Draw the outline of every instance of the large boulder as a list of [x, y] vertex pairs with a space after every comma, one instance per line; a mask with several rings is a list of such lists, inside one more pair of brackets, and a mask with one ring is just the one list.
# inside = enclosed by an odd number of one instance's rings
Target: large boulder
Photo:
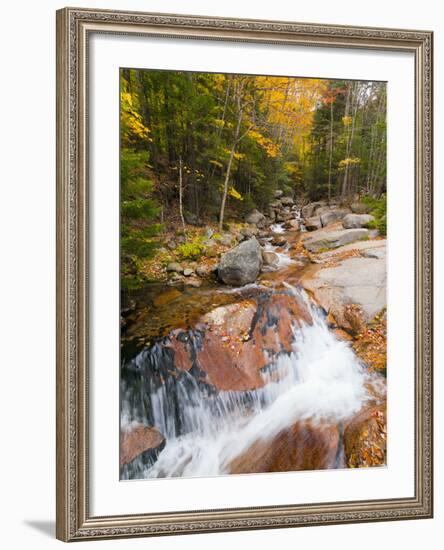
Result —
[[227, 284], [235, 286], [241, 286], [255, 281], [260, 272], [262, 262], [261, 247], [255, 237], [243, 242], [223, 255], [218, 266], [218, 275], [221, 281]]
[[245, 391], [261, 387], [267, 382], [261, 373], [264, 368], [273, 363], [280, 354], [291, 352], [294, 339], [294, 331], [303, 324], [312, 324], [312, 318], [304, 302], [299, 298], [288, 292], [263, 293], [256, 299], [246, 299], [212, 309], [198, 320], [199, 335], [198, 346], [187, 330], [177, 328], [160, 345], [171, 353], [175, 369], [189, 372], [203, 382], [223, 391]]
[[314, 208], [314, 214], [317, 216], [321, 216], [326, 213], [331, 211], [331, 208], [328, 206], [320, 206]]
[[326, 202], [324, 201], [320, 201], [316, 202], [310, 203], [301, 208], [301, 216], [304, 218], [309, 218], [315, 215], [319, 209], [326, 206]]
[[156, 455], [165, 445], [165, 438], [156, 428], [147, 426], [140, 424], [128, 428], [127, 430], [122, 430], [120, 434], [120, 467], [129, 464], [136, 458], [142, 455]]
[[247, 223], [256, 225], [260, 227], [264, 225], [265, 218], [264, 214], [263, 214], [256, 209], [255, 209], [249, 213], [246, 217], [245, 220]]
[[199, 371], [206, 373], [205, 381], [224, 391], [239, 391], [262, 387], [265, 382], [260, 370], [274, 362], [278, 355], [291, 352], [294, 339], [294, 331], [303, 324], [312, 324], [311, 314], [301, 299], [285, 291], [261, 297], [260, 306], [254, 299], [219, 307], [204, 315], [201, 319], [202, 326], [207, 327], [194, 359]]
[[356, 228], [360, 228], [365, 227], [371, 222], [375, 220], [374, 216], [367, 214], [355, 214], [351, 213], [353, 214], [348, 214], [343, 218], [342, 223], [343, 227], [347, 229]]
[[369, 208], [366, 204], [358, 202], [353, 202], [350, 206], [352, 212], [358, 214], [365, 214], [369, 212]]
[[337, 209], [328, 210], [324, 212], [320, 215], [322, 226], [325, 227], [345, 217], [350, 211], [346, 209], [341, 209], [337, 208]]
[[362, 228], [360, 229], [347, 229], [332, 231], [322, 230], [306, 237], [303, 242], [305, 248], [310, 252], [314, 253], [322, 251], [324, 249], [333, 249], [356, 241], [368, 239], [369, 237], [369, 230]]
[[333, 424], [326, 424], [303, 419], [277, 433], [274, 437], [266, 438], [259, 438], [245, 451], [231, 461], [227, 468], [229, 473], [236, 474], [256, 472], [279, 472], [305, 470], [316, 470], [332, 468], [336, 467], [340, 442], [338, 427]]
[[[320, 258], [328, 260], [324, 267], [321, 263], [317, 270], [306, 274], [301, 281], [302, 286], [312, 294], [319, 305], [327, 312], [332, 314], [339, 326], [347, 330], [353, 329], [354, 324], [349, 306], [354, 305], [359, 307], [363, 322], [368, 322], [372, 319], [386, 307], [386, 240], [359, 242], [342, 247], [339, 251], [348, 253], [353, 250], [360, 251], [359, 255], [349, 257], [336, 264], [331, 262], [334, 258], [335, 254], [331, 251], [320, 254]], [[350, 231], [361, 231], [359, 230], [346, 230]]]
[[321, 218], [317, 216], [313, 216], [315, 217], [304, 218], [304, 224], [307, 231], [314, 231], [321, 228], [322, 227]]
[[302, 207], [301, 212], [301, 216], [304, 218], [309, 218], [313, 216], [314, 211], [314, 207], [313, 202]]

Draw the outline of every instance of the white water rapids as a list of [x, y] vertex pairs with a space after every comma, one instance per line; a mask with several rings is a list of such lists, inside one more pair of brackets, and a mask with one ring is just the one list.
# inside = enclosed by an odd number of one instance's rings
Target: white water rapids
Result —
[[[265, 385], [257, 390], [246, 392], [221, 392], [211, 395], [203, 393], [192, 375], [185, 372], [182, 379], [174, 382], [177, 399], [173, 412], [168, 385], [163, 384], [153, 389], [150, 398], [152, 414], [152, 424], [166, 437], [166, 444], [155, 462], [144, 466], [136, 461], [132, 475], [122, 477], [139, 478], [189, 476], [211, 476], [229, 473], [228, 465], [258, 441], [270, 440], [283, 430], [290, 427], [299, 420], [309, 419], [313, 422], [342, 422], [360, 410], [364, 402], [370, 398], [367, 387], [373, 380], [356, 357], [348, 344], [337, 339], [327, 326], [323, 315], [314, 307], [309, 305], [314, 323], [294, 330], [293, 352], [280, 355], [270, 370], [263, 374]], [[129, 401], [122, 395], [122, 426], [134, 418]], [[177, 412], [177, 402], [181, 408]]]

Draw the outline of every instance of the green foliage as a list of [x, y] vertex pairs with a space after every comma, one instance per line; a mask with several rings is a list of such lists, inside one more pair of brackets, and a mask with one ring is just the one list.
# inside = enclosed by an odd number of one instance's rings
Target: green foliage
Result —
[[381, 235], [385, 236], [387, 232], [387, 204], [386, 195], [384, 194], [379, 198], [375, 198], [370, 196], [366, 196], [361, 199], [363, 203], [367, 205], [369, 209], [371, 215], [375, 216], [375, 220], [366, 225], [367, 227], [373, 229], [377, 229]]
[[196, 260], [205, 254], [206, 248], [202, 241], [201, 237], [196, 237], [191, 240], [180, 245], [176, 248], [177, 256], [182, 260]]
[[156, 242], [152, 239], [161, 231], [162, 226], [154, 221], [158, 214], [159, 209], [152, 197], [153, 187], [147, 173], [147, 163], [148, 157], [146, 153], [123, 148], [121, 152], [120, 180], [121, 198], [120, 206], [121, 222], [121, 240], [120, 245], [121, 257], [122, 287], [129, 288], [142, 284], [143, 278], [140, 273], [140, 260], [152, 257], [156, 248]]

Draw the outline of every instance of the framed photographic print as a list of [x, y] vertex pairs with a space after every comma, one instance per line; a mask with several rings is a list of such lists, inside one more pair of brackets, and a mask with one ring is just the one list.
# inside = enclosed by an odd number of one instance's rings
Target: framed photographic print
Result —
[[369, 28], [66, 8], [57, 12], [57, 302], [57, 537], [63, 541], [432, 517], [432, 32], [426, 31]]

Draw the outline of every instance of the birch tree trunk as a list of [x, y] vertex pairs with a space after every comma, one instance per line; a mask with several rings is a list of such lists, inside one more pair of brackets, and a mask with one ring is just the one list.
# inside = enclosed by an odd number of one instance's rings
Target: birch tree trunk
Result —
[[183, 229], [184, 234], [186, 230], [185, 226], [185, 222], [183, 212], [183, 169], [182, 156], [180, 156], [179, 159], [179, 212]]
[[219, 218], [219, 232], [222, 232], [224, 217], [226, 201], [228, 193], [228, 187], [231, 170], [240, 129], [241, 122], [242, 118], [242, 109], [239, 112], [236, 128], [235, 134], [233, 142], [230, 153], [229, 161], [228, 162], [224, 182], [223, 193]]
[[330, 108], [330, 132], [329, 155], [329, 161], [328, 184], [328, 200], [330, 203], [331, 197], [331, 180], [332, 164], [333, 142], [333, 98], [331, 99]]
[[346, 162], [344, 174], [344, 178], [342, 188], [342, 196], [345, 197], [349, 192], [349, 159], [352, 151], [355, 128], [355, 124], [357, 112], [358, 102], [358, 83], [352, 85], [351, 90], [351, 102], [350, 100], [352, 111], [352, 125], [349, 134], [347, 142], [346, 155]]

